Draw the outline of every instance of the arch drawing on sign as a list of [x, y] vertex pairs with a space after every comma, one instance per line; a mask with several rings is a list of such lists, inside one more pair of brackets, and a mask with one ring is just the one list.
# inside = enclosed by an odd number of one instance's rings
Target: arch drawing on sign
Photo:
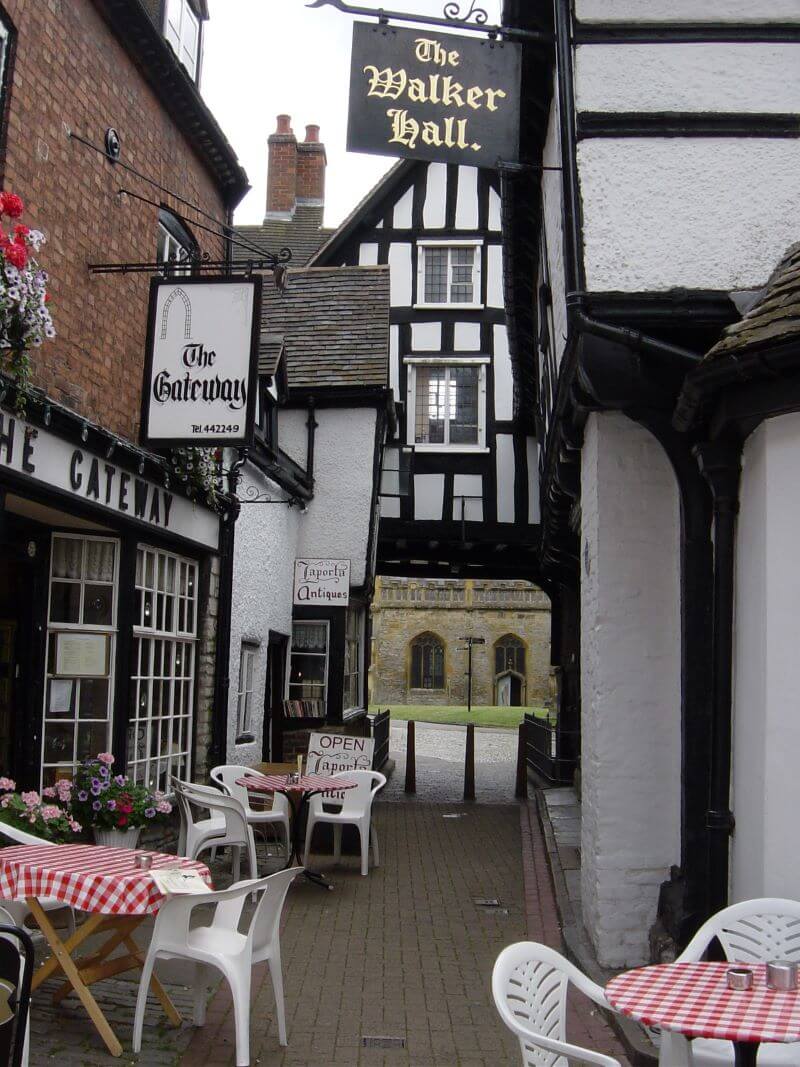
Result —
[[185, 311], [184, 330], [184, 336], [187, 341], [191, 336], [192, 314], [191, 303], [187, 294], [181, 287], [174, 289], [165, 302], [162, 312], [161, 331], [161, 340], [165, 340], [167, 336], [168, 320], [171, 307], [176, 298], [180, 297], [183, 302]]

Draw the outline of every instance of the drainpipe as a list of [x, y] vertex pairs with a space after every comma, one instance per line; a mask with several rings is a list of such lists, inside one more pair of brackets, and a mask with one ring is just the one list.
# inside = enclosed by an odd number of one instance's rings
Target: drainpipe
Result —
[[713, 640], [712, 743], [708, 807], [706, 823], [709, 834], [708, 878], [710, 913], [715, 913], [727, 905], [729, 873], [729, 841], [734, 828], [734, 817], [730, 807], [732, 731], [732, 685], [736, 519], [739, 511], [739, 491], [742, 444], [737, 441], [719, 441], [698, 446], [695, 451], [703, 475], [710, 485], [713, 498], [714, 530]]
[[308, 400], [308, 411], [306, 424], [307, 428], [307, 455], [306, 472], [310, 488], [313, 492], [314, 480], [315, 431], [319, 427], [315, 417], [315, 401], [312, 395]]

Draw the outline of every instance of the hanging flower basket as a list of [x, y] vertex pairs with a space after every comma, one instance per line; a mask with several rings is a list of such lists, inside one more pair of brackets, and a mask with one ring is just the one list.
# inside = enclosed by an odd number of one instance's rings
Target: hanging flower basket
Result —
[[48, 308], [47, 273], [39, 267], [34, 255], [45, 242], [44, 233], [17, 222], [10, 233], [6, 233], [1, 219], [18, 220], [25, 209], [21, 197], [9, 192], [1, 192], [0, 197], [0, 351], [6, 371], [13, 377], [16, 387], [16, 410], [19, 415], [25, 415], [31, 367], [29, 350], [40, 346], [45, 339], [55, 337], [55, 328]]

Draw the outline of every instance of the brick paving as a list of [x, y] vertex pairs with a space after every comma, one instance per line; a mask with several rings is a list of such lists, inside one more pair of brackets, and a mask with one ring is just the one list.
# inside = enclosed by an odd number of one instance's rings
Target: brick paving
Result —
[[[492, 1004], [489, 983], [494, 958], [504, 945], [527, 937], [561, 947], [560, 931], [544, 841], [534, 805], [448, 805], [395, 801], [375, 806], [384, 866], [361, 879], [355, 856], [345, 858], [341, 869], [332, 870], [329, 857], [320, 856], [314, 865], [329, 872], [336, 888], [330, 894], [302, 881], [293, 886], [288, 897], [282, 936], [289, 1047], [278, 1046], [271, 986], [265, 966], [254, 972], [251, 1023], [251, 1063], [313, 1067], [384, 1067], [487, 1067], [520, 1062], [517, 1043], [500, 1023]], [[110, 1058], [74, 997], [52, 1010], [45, 985], [34, 1006], [31, 1067], [55, 1063], [70, 1067], [137, 1063], [129, 1052], [136, 984], [118, 979], [94, 987], [126, 1050], [121, 1059]], [[187, 1022], [177, 1031], [167, 1025], [154, 999], [149, 1002], [140, 1064], [156, 1067], [219, 1067], [235, 1063], [232, 1014], [227, 986], [220, 986], [210, 1003], [206, 1026], [196, 1030]], [[617, 1056], [625, 1067], [630, 1065], [608, 1023], [584, 998], [571, 1002], [568, 1036], [576, 1042]], [[179, 1007], [190, 1017], [189, 997], [179, 968], [163, 975]], [[406, 1047], [389, 1050], [362, 1047], [363, 1037], [402, 1037]], [[473, 898], [499, 898], [501, 908], [480, 908]]]

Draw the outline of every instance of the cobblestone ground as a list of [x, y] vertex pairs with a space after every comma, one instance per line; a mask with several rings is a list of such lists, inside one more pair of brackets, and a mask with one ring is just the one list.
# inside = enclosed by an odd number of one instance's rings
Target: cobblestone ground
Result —
[[[417, 722], [415, 726], [416, 774], [416, 800], [435, 803], [459, 802], [463, 797], [466, 727]], [[517, 730], [478, 728], [475, 732], [475, 758], [476, 798], [479, 803], [504, 804], [514, 801], [517, 743]], [[396, 764], [395, 771], [385, 791], [387, 799], [404, 799], [407, 722], [396, 721], [391, 724], [390, 753]]]

